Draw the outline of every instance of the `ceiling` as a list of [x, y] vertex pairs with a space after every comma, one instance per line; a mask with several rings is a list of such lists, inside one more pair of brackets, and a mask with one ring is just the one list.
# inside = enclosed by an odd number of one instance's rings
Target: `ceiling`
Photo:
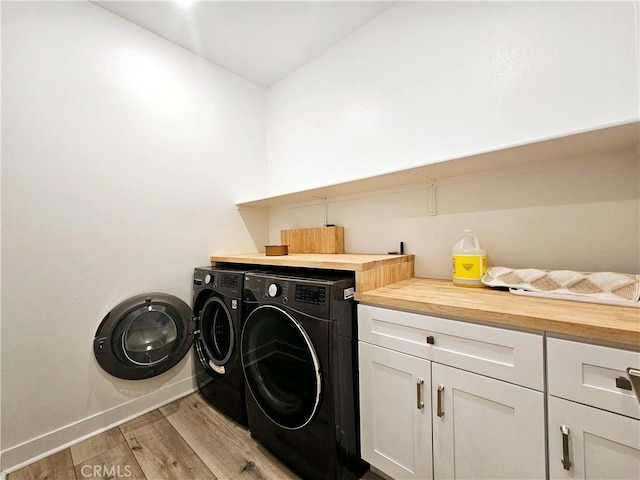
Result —
[[262, 87], [268, 87], [308, 63], [399, 2], [381, 1], [237, 1], [195, 1], [190, 3], [175, 1], [92, 1], [97, 5], [166, 39]]

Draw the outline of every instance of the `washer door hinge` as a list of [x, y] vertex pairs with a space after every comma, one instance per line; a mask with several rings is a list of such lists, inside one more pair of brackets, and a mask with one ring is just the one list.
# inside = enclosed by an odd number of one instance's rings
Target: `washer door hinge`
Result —
[[195, 337], [199, 335], [200, 334], [200, 330], [199, 325], [200, 317], [198, 316], [194, 316], [190, 318], [189, 322], [189, 326], [190, 334]]

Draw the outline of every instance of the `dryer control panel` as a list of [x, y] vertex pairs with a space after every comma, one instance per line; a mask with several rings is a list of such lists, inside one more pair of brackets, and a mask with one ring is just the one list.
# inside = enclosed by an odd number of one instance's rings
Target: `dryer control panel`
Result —
[[294, 298], [296, 302], [317, 305], [324, 305], [326, 300], [326, 287], [324, 286], [296, 284], [295, 289], [295, 296]]
[[343, 304], [353, 296], [353, 279], [331, 279], [300, 276], [291, 276], [283, 274], [267, 274], [262, 273], [248, 273], [245, 277], [245, 286], [244, 299], [248, 302], [266, 303], [284, 306], [315, 317], [326, 319], [333, 319], [339, 315], [332, 310], [340, 309], [339, 304]]
[[320, 285], [309, 283], [302, 281], [284, 281], [277, 279], [266, 279], [263, 285], [262, 299], [286, 305], [298, 304], [312, 306], [323, 306], [327, 305], [329, 298], [328, 290], [330, 289], [330, 285]]

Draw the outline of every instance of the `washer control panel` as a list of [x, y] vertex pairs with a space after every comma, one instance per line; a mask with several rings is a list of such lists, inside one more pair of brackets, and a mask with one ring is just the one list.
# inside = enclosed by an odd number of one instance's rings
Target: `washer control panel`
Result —
[[282, 289], [279, 284], [275, 283], [272, 283], [268, 286], [267, 293], [270, 298], [274, 298], [278, 297], [281, 293]]
[[216, 289], [219, 293], [233, 297], [241, 297], [242, 291], [243, 280], [245, 272], [232, 270], [220, 269], [212, 267], [199, 267], [194, 269], [193, 284], [194, 289], [208, 288], [209, 289]]

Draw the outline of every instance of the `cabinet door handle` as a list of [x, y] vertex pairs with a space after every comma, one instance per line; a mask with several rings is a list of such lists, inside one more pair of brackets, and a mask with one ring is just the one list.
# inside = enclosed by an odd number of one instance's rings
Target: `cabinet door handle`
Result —
[[417, 383], [417, 391], [416, 389], [417, 395], [417, 409], [421, 410], [424, 406], [424, 403], [422, 398], [423, 392], [423, 388], [424, 382], [423, 378], [419, 377], [418, 376]]
[[440, 384], [439, 384], [437, 388], [437, 416], [439, 417], [443, 417], [444, 415], [443, 403], [444, 385]]
[[563, 468], [568, 471], [570, 470], [572, 463], [571, 465], [569, 450], [569, 438], [570, 430], [567, 426], [561, 424], [560, 428], [562, 436], [562, 442], [563, 456], [561, 460], [563, 465]]
[[433, 345], [435, 344], [435, 340], [434, 336], [430, 335], [426, 337], [426, 340], [427, 344]]
[[640, 403], [640, 369], [629, 367], [627, 369], [627, 373], [635, 391], [636, 397]]

